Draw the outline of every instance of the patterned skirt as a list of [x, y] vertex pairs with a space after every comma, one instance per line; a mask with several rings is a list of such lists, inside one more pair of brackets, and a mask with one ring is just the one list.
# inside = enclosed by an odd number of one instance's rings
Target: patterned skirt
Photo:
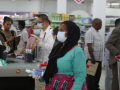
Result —
[[[72, 86], [73, 86], [74, 80], [73, 76], [69, 75], [67, 75], [55, 74], [55, 75], [51, 80], [50, 78], [50, 83], [49, 84], [45, 86], [45, 90], [71, 90]], [[82, 90], [87, 90], [86, 87], [86, 83], [85, 83], [82, 88]]]

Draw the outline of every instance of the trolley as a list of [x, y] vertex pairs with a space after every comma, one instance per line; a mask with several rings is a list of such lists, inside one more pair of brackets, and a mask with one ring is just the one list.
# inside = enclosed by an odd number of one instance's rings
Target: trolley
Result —
[[[117, 61], [118, 73], [118, 80], [119, 86], [120, 88], [120, 56], [115, 56], [115, 58]], [[119, 89], [119, 90], [120, 90], [120, 89]]]

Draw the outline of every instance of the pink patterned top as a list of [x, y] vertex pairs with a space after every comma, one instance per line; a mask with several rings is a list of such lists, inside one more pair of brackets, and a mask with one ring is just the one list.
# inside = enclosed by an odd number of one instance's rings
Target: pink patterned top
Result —
[[34, 34], [32, 29], [30, 28], [28, 29], [27, 30], [28, 34], [28, 38], [32, 37], [29, 35]]
[[30, 37], [27, 43], [26, 48], [27, 49], [31, 49], [33, 42], [34, 44], [35, 38], [34, 37]]

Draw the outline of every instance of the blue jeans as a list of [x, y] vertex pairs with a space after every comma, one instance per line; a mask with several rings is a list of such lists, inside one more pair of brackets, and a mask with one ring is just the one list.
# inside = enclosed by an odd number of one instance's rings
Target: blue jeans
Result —
[[106, 73], [105, 84], [105, 90], [111, 90], [112, 78], [112, 72], [109, 66], [105, 66]]

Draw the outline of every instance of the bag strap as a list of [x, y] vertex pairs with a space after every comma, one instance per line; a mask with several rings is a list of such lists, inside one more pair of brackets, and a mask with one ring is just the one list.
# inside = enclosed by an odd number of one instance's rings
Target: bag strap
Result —
[[0, 30], [0, 33], [5, 41], [6, 42], [7, 41], [5, 36]]
[[[15, 38], [13, 41], [13, 50], [15, 50]], [[14, 31], [11, 31], [12, 36], [14, 36]]]

